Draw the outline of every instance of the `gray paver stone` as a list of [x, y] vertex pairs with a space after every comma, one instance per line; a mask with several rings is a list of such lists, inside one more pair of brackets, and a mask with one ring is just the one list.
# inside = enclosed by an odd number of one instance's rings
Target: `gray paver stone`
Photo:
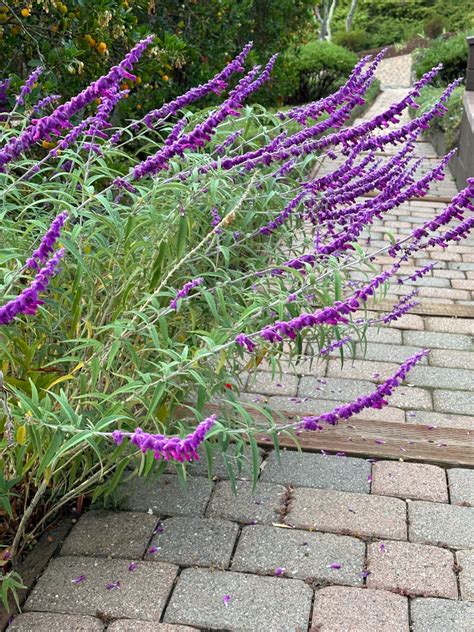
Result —
[[432, 546], [407, 542], [391, 542], [386, 541], [369, 544], [368, 549], [368, 563], [367, 568], [370, 574], [367, 578], [367, 584], [368, 588], [388, 590], [406, 595], [430, 596], [457, 599], [458, 595], [456, 577], [454, 571], [454, 557], [450, 551]]
[[[251, 479], [252, 475], [252, 460], [249, 451], [245, 452], [242, 460], [240, 464], [240, 473], [239, 470], [239, 462], [235, 454], [235, 446], [230, 445], [226, 453], [227, 458], [237, 479]], [[208, 476], [208, 468], [207, 459], [204, 449], [199, 449], [200, 460], [187, 464], [187, 469], [190, 474], [194, 476]], [[229, 479], [229, 474], [221, 453], [214, 450], [213, 459], [212, 475], [222, 479]], [[260, 450], [260, 462], [262, 453]]]
[[[318, 584], [334, 583], [348, 585], [363, 585], [362, 571], [364, 567], [365, 543], [352, 537], [329, 534], [310, 533], [303, 531], [257, 525], [244, 527], [233, 559], [232, 570], [273, 575], [277, 568], [284, 568], [284, 576], [305, 579], [314, 579]], [[331, 568], [331, 564], [340, 564], [342, 568]]]
[[435, 390], [433, 394], [434, 404], [435, 411], [466, 415], [472, 415], [474, 411], [474, 392], [451, 390]]
[[300, 381], [298, 392], [298, 396], [303, 397], [314, 397], [332, 401], [350, 402], [359, 396], [368, 393], [374, 389], [374, 384], [368, 381], [337, 378], [325, 378], [325, 383], [321, 383], [318, 379], [311, 377], [303, 377]]
[[233, 493], [230, 482], [222, 481], [217, 484], [211, 499], [206, 513], [207, 517], [213, 517], [245, 523], [266, 523], [279, 522], [284, 501], [287, 493], [285, 487], [279, 485], [267, 483], [258, 483], [253, 491], [252, 484], [246, 481], [236, 481], [236, 494]]
[[[403, 362], [410, 356], [418, 353], [423, 345], [416, 346], [400, 345], [392, 345], [372, 343], [368, 343], [366, 350], [359, 347], [356, 351], [356, 358], [362, 360], [364, 359], [373, 361], [399, 363]], [[420, 360], [420, 364], [427, 364], [429, 360], [425, 357]], [[419, 344], [415, 342], [410, 344], [416, 345]], [[411, 332], [417, 334], [422, 332]]]
[[469, 369], [474, 370], [474, 353], [467, 351], [456, 351], [454, 354], [452, 350], [433, 349], [429, 356], [429, 364], [433, 366], [439, 366], [453, 368]]
[[98, 510], [85, 513], [79, 520], [67, 538], [61, 550], [59, 555], [72, 556], [111, 557], [115, 558], [138, 559], [143, 556], [157, 522], [157, 517], [143, 513], [129, 512], [118, 512]]
[[331, 586], [316, 591], [315, 596], [312, 623], [312, 630], [324, 632], [408, 632], [409, 628], [408, 609], [408, 600], [402, 596], [380, 590], [376, 590]]
[[468, 351], [472, 350], [472, 345], [471, 338], [466, 335], [458, 334], [442, 333], [426, 331], [422, 332], [405, 331], [403, 335], [405, 344], [410, 345], [414, 345], [425, 348], [451, 349], [456, 350], [456, 349]]
[[276, 375], [273, 377], [271, 372], [258, 371], [254, 374], [250, 375], [246, 387], [246, 391], [254, 393], [259, 393], [271, 395], [280, 395], [295, 396], [298, 385], [298, 377], [289, 373], [282, 376]]
[[474, 606], [472, 603], [433, 598], [417, 598], [412, 601], [410, 610], [412, 623], [412, 632], [469, 632], [473, 630], [474, 612]]
[[457, 505], [474, 506], [474, 470], [471, 470], [459, 468], [453, 468], [448, 470], [448, 477], [451, 503]]
[[197, 628], [186, 626], [162, 623], [152, 623], [147, 621], [122, 619], [123, 620], [117, 620], [108, 626], [107, 632], [192, 632], [198, 629]]
[[456, 552], [456, 559], [459, 570], [459, 579], [460, 591], [462, 599], [469, 601], [474, 601], [474, 550], [469, 551], [460, 551]]
[[474, 547], [474, 508], [465, 507], [420, 501], [413, 501], [408, 505], [409, 517], [409, 541], [426, 543], [458, 549]]
[[[66, 614], [95, 615], [100, 611], [105, 617], [118, 618], [138, 618], [155, 621], [159, 620], [177, 573], [178, 567], [163, 563], [139, 562], [133, 572], [128, 569], [131, 561], [125, 560], [79, 557], [59, 557], [52, 560], [32, 591], [24, 607], [25, 611], [61, 612]], [[107, 589], [106, 585], [120, 581], [120, 588]], [[72, 580], [85, 575], [84, 581], [75, 584]]]
[[408, 376], [407, 381], [411, 384], [418, 386], [437, 388], [452, 388], [453, 386], [457, 389], [464, 389], [471, 390], [474, 384], [474, 371], [470, 371], [462, 369], [434, 367], [430, 366], [413, 367]]
[[8, 628], [8, 632], [100, 632], [104, 630], [104, 625], [101, 620], [94, 617], [86, 616], [78, 616], [52, 613], [32, 612], [21, 614], [16, 616], [13, 622]]
[[372, 472], [372, 494], [384, 495], [422, 500], [429, 500], [435, 502], [448, 502], [447, 482], [445, 472], [442, 468], [428, 464], [399, 462], [395, 461], [379, 461], [374, 464]]
[[167, 562], [184, 566], [217, 566], [223, 568], [228, 568], [234, 546], [239, 530], [238, 524], [216, 519], [185, 517], [175, 517], [162, 521], [163, 532], [155, 536], [152, 542], [152, 547], [159, 547], [156, 552], [149, 555], [147, 559]]
[[[186, 569], [182, 573], [166, 610], [164, 621], [198, 626], [202, 628], [222, 629], [246, 632], [261, 632], [266, 629], [275, 632], [291, 632], [307, 629], [311, 609], [312, 591], [303, 581], [278, 577], [261, 577], [249, 574], [201, 569]], [[230, 600], [225, 604], [224, 596], [229, 596]]]
[[203, 515], [211, 493], [212, 487], [207, 478], [201, 477], [188, 478], [185, 489], [181, 486], [176, 475], [163, 474], [159, 479], [147, 478], [135, 478], [121, 486], [120, 491], [124, 509], [145, 512], [152, 512], [159, 515], [195, 515], [199, 516]]
[[474, 323], [472, 319], [468, 319], [460, 318], [461, 319], [451, 318], [426, 317], [425, 320], [427, 330], [441, 332], [474, 335]]
[[284, 450], [280, 452], [280, 462], [278, 462], [276, 453], [272, 452], [266, 462], [260, 480], [267, 482], [277, 483], [285, 485], [312, 487], [326, 489], [334, 489], [342, 491], [364, 492], [368, 493], [370, 489], [369, 477], [372, 465], [363, 459], [320, 455], [295, 451]]
[[378, 537], [404, 540], [407, 536], [406, 515], [405, 503], [401, 499], [329, 490], [322, 490], [303, 488], [296, 488], [293, 493], [286, 518], [286, 522], [297, 527], [365, 537]]

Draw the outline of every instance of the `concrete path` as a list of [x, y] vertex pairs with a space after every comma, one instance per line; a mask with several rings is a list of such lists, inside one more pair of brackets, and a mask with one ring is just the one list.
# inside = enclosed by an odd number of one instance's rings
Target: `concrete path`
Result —
[[[173, 473], [156, 480], [133, 480], [122, 485], [120, 512], [98, 510], [85, 512], [38, 581], [23, 610], [9, 628], [12, 632], [97, 631], [123, 632], [180, 631], [195, 629], [254, 631], [401, 632], [466, 632], [474, 627], [474, 470], [403, 461], [412, 446], [399, 444], [400, 461], [282, 451], [280, 465], [273, 450], [262, 451], [259, 480], [253, 494], [247, 470], [237, 478], [237, 496], [233, 496], [224, 465], [217, 461], [210, 483], [201, 463], [192, 466], [188, 486], [184, 491]], [[394, 325], [369, 333], [367, 351], [341, 367], [336, 355], [311, 368], [305, 361], [274, 379], [265, 363], [248, 380], [244, 400], [295, 413], [302, 409], [321, 412], [369, 391], [411, 353], [427, 346], [433, 349], [429, 359], [410, 374], [410, 382], [394, 396], [388, 409], [367, 412], [364, 418], [441, 428], [457, 428], [468, 438], [474, 430], [474, 321], [433, 316], [407, 315]], [[474, 243], [472, 239], [444, 252], [434, 251], [425, 255], [438, 266], [421, 283], [421, 301], [433, 305], [472, 304], [474, 297]], [[387, 243], [387, 231], [402, 235], [438, 210], [446, 203], [410, 201], [371, 230], [372, 247]], [[382, 93], [367, 116], [404, 93], [409, 77], [406, 57], [386, 61], [381, 70], [384, 86], [399, 85]], [[434, 190], [438, 197], [456, 192], [449, 177]], [[434, 149], [426, 142], [417, 145], [426, 156], [434, 156]], [[379, 256], [376, 264], [380, 270], [390, 262]], [[444, 445], [428, 439], [441, 454]]]

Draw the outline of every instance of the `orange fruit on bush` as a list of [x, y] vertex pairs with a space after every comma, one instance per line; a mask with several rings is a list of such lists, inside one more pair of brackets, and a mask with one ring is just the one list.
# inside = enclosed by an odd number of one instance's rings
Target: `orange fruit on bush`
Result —
[[29, 17], [31, 13], [30, 9], [27, 8], [23, 8], [21, 11], [22, 18], [23, 17]]
[[97, 50], [102, 54], [104, 54], [107, 50], [107, 46], [105, 42], [100, 42], [97, 46]]

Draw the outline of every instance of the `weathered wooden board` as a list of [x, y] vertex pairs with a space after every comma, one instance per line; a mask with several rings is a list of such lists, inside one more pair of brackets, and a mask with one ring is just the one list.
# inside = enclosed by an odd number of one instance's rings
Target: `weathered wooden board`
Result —
[[[445, 465], [458, 465], [474, 467], [474, 429], [430, 427], [426, 425], [389, 422], [383, 421], [371, 421], [354, 417], [349, 420], [341, 421], [336, 427], [329, 426], [321, 431], [302, 432], [298, 437], [298, 442], [303, 451], [316, 451], [325, 450], [333, 452], [344, 452], [349, 455], [369, 457], [390, 458], [429, 462]], [[278, 410], [274, 415], [275, 425], [283, 425], [293, 422], [296, 418], [295, 413]], [[261, 413], [250, 407], [246, 407], [256, 422], [266, 425], [268, 422]], [[282, 446], [296, 448], [293, 439], [282, 434], [280, 438]], [[262, 432], [257, 441], [262, 446], [272, 446], [272, 440]], [[209, 404], [206, 408], [206, 414], [219, 413], [218, 404]], [[298, 413], [298, 417], [308, 416], [315, 413], [310, 410]]]

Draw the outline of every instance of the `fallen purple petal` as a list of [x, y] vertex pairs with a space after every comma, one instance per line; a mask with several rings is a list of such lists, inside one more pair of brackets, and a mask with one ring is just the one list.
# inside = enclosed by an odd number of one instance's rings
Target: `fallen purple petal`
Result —
[[80, 575], [71, 580], [71, 583], [75, 584], [79, 584], [83, 583], [86, 579], [86, 575]]
[[232, 598], [231, 595], [224, 595], [223, 598], [223, 602], [225, 606], [228, 606]]
[[120, 589], [120, 581], [116, 580], [117, 581], [107, 583], [105, 586], [106, 589], [110, 591], [111, 590]]

